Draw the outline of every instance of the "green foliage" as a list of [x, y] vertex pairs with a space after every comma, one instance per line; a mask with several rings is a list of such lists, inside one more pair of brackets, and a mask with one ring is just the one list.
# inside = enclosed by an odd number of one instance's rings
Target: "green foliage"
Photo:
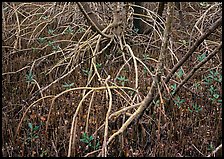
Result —
[[181, 107], [182, 103], [186, 102], [184, 101], [186, 100], [182, 99], [178, 96], [177, 96], [174, 101], [175, 103], [178, 107], [179, 109]]
[[48, 34], [53, 35], [54, 35], [54, 30], [52, 29], [48, 29]]
[[39, 43], [41, 43], [42, 44], [46, 42], [46, 38], [44, 37], [38, 37], [38, 39], [37, 39]]
[[41, 157], [47, 156], [48, 152], [48, 150], [42, 150], [40, 156]]
[[215, 81], [221, 83], [222, 81], [222, 76], [217, 70], [215, 71], [210, 70], [210, 73], [207, 77], [214, 80]]
[[86, 29], [80, 26], [77, 32], [78, 33], [86, 32], [85, 31]]
[[213, 151], [214, 149], [214, 147], [212, 143], [210, 145], [209, 143], [207, 150], [209, 151]]
[[52, 47], [54, 51], [58, 51], [60, 47], [58, 46], [60, 45], [55, 46], [53, 45]]
[[65, 90], [71, 89], [74, 84], [75, 83], [67, 84], [65, 81], [65, 84], [62, 86], [67, 89]]
[[119, 80], [121, 82], [122, 86], [124, 86], [126, 81], [127, 83], [129, 80], [124, 76], [120, 76], [116, 78], [118, 79], [116, 80]]
[[147, 54], [143, 54], [143, 60], [145, 60], [145, 61], [150, 59], [150, 56]]
[[90, 72], [88, 69], [82, 69], [83, 72], [85, 76], [88, 76]]
[[49, 45], [47, 46], [52, 46], [53, 47], [54, 42], [49, 40], [47, 44]]
[[180, 70], [176, 73], [178, 78], [181, 78], [182, 77], [184, 73], [182, 69], [178, 69]]
[[217, 89], [217, 84], [216, 86], [214, 82], [217, 82], [221, 84], [222, 80], [222, 75], [216, 70], [217, 71], [210, 70], [208, 75], [204, 78], [204, 84], [208, 85], [209, 87], [208, 91], [209, 91], [211, 96], [210, 97], [211, 101], [212, 99], [212, 103], [219, 102], [217, 103], [222, 103], [221, 96], [219, 93], [219, 91]]
[[199, 87], [202, 85], [198, 82], [195, 82], [193, 85], [193, 86], [196, 90], [200, 88]]
[[47, 16], [43, 16], [42, 19], [46, 20], [50, 17]]
[[102, 65], [101, 63], [96, 63], [96, 68], [99, 69], [103, 66]]
[[65, 34], [72, 34], [74, 32], [71, 26], [69, 25], [67, 29], [65, 30]]
[[206, 53], [201, 54], [203, 55], [198, 55], [197, 58], [200, 62], [204, 60], [206, 57]]
[[27, 140], [32, 142], [33, 140], [39, 138], [39, 137], [36, 132], [39, 130], [39, 126], [37, 126], [33, 127], [33, 124], [29, 122], [28, 125], [28, 126], [30, 129], [29, 138], [28, 136]]
[[212, 85], [211, 84], [209, 90], [211, 94], [214, 94], [216, 92], [216, 88]]
[[192, 105], [195, 112], [200, 112], [202, 110], [202, 106], [201, 108], [197, 103], [195, 103]]
[[27, 75], [26, 73], [26, 82], [30, 83], [34, 83], [33, 80], [34, 76], [31, 70]]
[[95, 145], [93, 144], [94, 138], [92, 135], [90, 136], [89, 137], [85, 131], [82, 135], [81, 139], [79, 140], [82, 142], [86, 144], [87, 144], [88, 147], [94, 149], [95, 150], [99, 149], [100, 144], [98, 140]]
[[139, 32], [139, 28], [134, 28], [134, 33], [138, 34], [137, 33]]
[[171, 84], [171, 90], [172, 88], [171, 94], [173, 95], [176, 90], [177, 86], [175, 82], [172, 86]]

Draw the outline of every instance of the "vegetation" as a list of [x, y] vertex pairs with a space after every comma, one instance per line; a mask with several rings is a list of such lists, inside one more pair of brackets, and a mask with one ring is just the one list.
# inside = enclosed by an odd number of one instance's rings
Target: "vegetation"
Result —
[[147, 156], [186, 157], [221, 156], [222, 144], [222, 55], [222, 2], [216, 2], [139, 2], [133, 3], [113, 2], [53, 2], [2, 2], [2, 141], [2, 156], [7, 157], [50, 157], [80, 156], [91, 157], [109, 156], [138, 157]]

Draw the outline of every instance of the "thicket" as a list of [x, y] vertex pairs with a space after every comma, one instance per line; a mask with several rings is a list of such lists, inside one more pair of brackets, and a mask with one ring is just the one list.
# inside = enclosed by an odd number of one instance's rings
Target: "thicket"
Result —
[[3, 156], [96, 156], [172, 156], [220, 156], [222, 147], [222, 32], [222, 3], [214, 2], [183, 2], [179, 3], [149, 2], [142, 3], [107, 2], [55, 3], [45, 2], [21, 3], [3, 2], [2, 7], [2, 152]]

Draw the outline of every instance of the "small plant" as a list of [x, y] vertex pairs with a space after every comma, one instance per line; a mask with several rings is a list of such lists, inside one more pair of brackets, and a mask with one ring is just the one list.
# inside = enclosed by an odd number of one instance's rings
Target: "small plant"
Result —
[[40, 156], [41, 157], [47, 156], [48, 152], [48, 150], [42, 150]]
[[179, 70], [176, 74], [178, 78], [181, 78], [182, 77], [184, 73], [182, 69], [179, 69]]
[[139, 29], [138, 28], [134, 28], [134, 33], [136, 33], [136, 35], [139, 31]]
[[53, 35], [54, 35], [54, 30], [53, 29], [49, 29], [48, 32], [48, 34]]
[[100, 149], [99, 148], [100, 144], [98, 140], [97, 141], [95, 145], [93, 144], [94, 138], [92, 135], [90, 136], [89, 137], [85, 131], [82, 135], [82, 138], [79, 140], [82, 142], [86, 144], [87, 144], [87, 148], [89, 149], [90, 148], [94, 150]]
[[222, 81], [222, 76], [218, 71], [214, 71], [216, 72], [210, 70], [210, 75], [209, 73], [208, 78], [215, 80], [217, 82], [221, 83]]
[[48, 46], [52, 46], [53, 47], [54, 42], [52, 41], [48, 41]]
[[180, 98], [178, 95], [176, 98], [176, 100], [174, 100], [175, 103], [178, 107], [179, 109], [181, 106], [181, 104], [185, 102], [185, 100]]
[[88, 69], [84, 70], [86, 69], [82, 69], [83, 72], [85, 76], [88, 76], [90, 72]]
[[206, 2], [201, 2], [199, 3], [201, 7], [202, 6], [204, 8], [206, 8], [210, 5]]
[[80, 26], [77, 32], [77, 33], [81, 33], [85, 31], [85, 28], [81, 27]]
[[198, 55], [197, 58], [200, 62], [204, 60], [206, 57], [206, 53], [201, 54], [203, 55]]
[[211, 84], [213, 81], [212, 79], [205, 77], [204, 79], [204, 83], [207, 85]]
[[65, 81], [65, 84], [62, 86], [67, 89], [65, 90], [71, 89], [74, 84], [75, 83], [67, 84]]
[[48, 16], [43, 16], [42, 19], [46, 20], [47, 18], [48, 20]]
[[211, 94], [214, 94], [216, 92], [216, 88], [212, 85], [211, 84], [209, 90]]
[[143, 54], [143, 60], [145, 60], [145, 61], [150, 59], [150, 56], [147, 54]]
[[39, 43], [41, 43], [42, 44], [46, 42], [46, 38], [44, 37], [38, 37], [38, 39], [37, 39]]
[[128, 95], [129, 93], [131, 97], [132, 96], [134, 95], [134, 91], [130, 90], [129, 92], [128, 90]]
[[194, 110], [196, 111], [194, 112], [200, 112], [202, 109], [202, 107], [201, 107], [196, 103], [192, 105]]
[[54, 51], [58, 51], [60, 49], [59, 45], [53, 46], [55, 45], [52, 46]]
[[30, 137], [27, 138], [27, 140], [31, 140], [32, 141], [34, 139], [39, 138], [39, 137], [35, 132], [39, 130], [39, 126], [35, 126], [34, 128], [32, 123], [28, 123], [28, 127], [30, 128]]
[[177, 86], [175, 82], [172, 86], [171, 84], [171, 90], [172, 88], [171, 94], [173, 95], [176, 90]]
[[193, 86], [196, 90], [200, 88], [199, 87], [201, 86], [201, 84], [197, 82], [196, 84], [196, 81], [193, 85]]
[[99, 69], [103, 66], [102, 65], [101, 63], [96, 63], [96, 68]]
[[29, 122], [28, 125], [28, 126], [30, 129], [28, 138], [26, 140], [30, 142], [31, 144], [31, 149], [33, 144], [33, 143], [35, 140], [36, 139], [40, 137], [37, 135], [37, 131], [39, 130], [39, 126], [37, 126], [33, 127], [33, 124]]
[[120, 76], [116, 78], [121, 82], [122, 86], [124, 86], [126, 81], [127, 83], [129, 80], [124, 76]]
[[31, 70], [27, 75], [26, 73], [26, 82], [30, 83], [34, 83], [33, 79], [34, 77], [33, 73], [32, 72]]
[[214, 147], [212, 143], [211, 142], [208, 146], [207, 150], [209, 151], [213, 151], [214, 149]]
[[74, 32], [71, 26], [70, 26], [65, 30], [65, 34], [70, 34]]
[[216, 101], [219, 103], [223, 102], [221, 101], [223, 100], [218, 100], [220, 96], [218, 95], [220, 94], [213, 94], [213, 95], [211, 99], [213, 103]]

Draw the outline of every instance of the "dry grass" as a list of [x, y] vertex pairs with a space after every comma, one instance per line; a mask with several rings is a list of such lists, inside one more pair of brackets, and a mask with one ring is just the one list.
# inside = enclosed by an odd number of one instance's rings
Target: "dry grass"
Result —
[[[194, 66], [198, 64], [203, 57], [203, 53], [210, 53], [217, 48], [221, 41], [221, 28], [216, 29], [197, 49], [191, 57], [182, 65], [183, 73], [178, 70], [181, 77], [175, 75], [167, 85], [163, 85], [165, 90], [161, 95], [164, 101], [164, 110], [155, 100], [153, 112], [146, 110], [140, 121], [134, 120], [123, 133], [116, 137], [107, 146], [106, 142], [109, 137], [116, 132], [135, 111], [148, 92], [153, 80], [147, 69], [154, 75], [159, 55], [164, 29], [156, 29], [149, 35], [138, 34], [127, 28], [124, 38], [130, 49], [122, 51], [116, 38], [109, 40], [93, 32], [89, 27], [75, 3], [15, 3], [3, 2], [2, 29], [2, 79], [2, 156], [96, 156], [100, 153], [105, 153], [110, 156], [207, 156], [222, 143], [222, 101], [221, 62], [222, 55], [220, 51], [194, 74], [175, 96], [171, 96], [175, 85], [181, 83]], [[172, 29], [168, 46], [169, 54], [168, 61], [165, 65], [166, 71], [162, 78], [163, 79], [196, 41], [215, 21], [221, 17], [222, 10], [219, 3], [189, 3], [183, 3], [183, 10], [186, 28], [181, 27], [177, 11], [175, 9]], [[98, 17], [106, 26], [110, 23], [112, 11], [108, 9], [109, 3], [90, 3]], [[146, 8], [152, 12], [156, 12], [156, 3], [147, 3]], [[82, 140], [85, 132], [89, 138], [89, 145]], [[165, 11], [163, 17], [167, 16]], [[156, 18], [152, 16], [152, 21]], [[111, 32], [110, 28], [107, 32]], [[180, 102], [183, 98], [184, 102]]]

